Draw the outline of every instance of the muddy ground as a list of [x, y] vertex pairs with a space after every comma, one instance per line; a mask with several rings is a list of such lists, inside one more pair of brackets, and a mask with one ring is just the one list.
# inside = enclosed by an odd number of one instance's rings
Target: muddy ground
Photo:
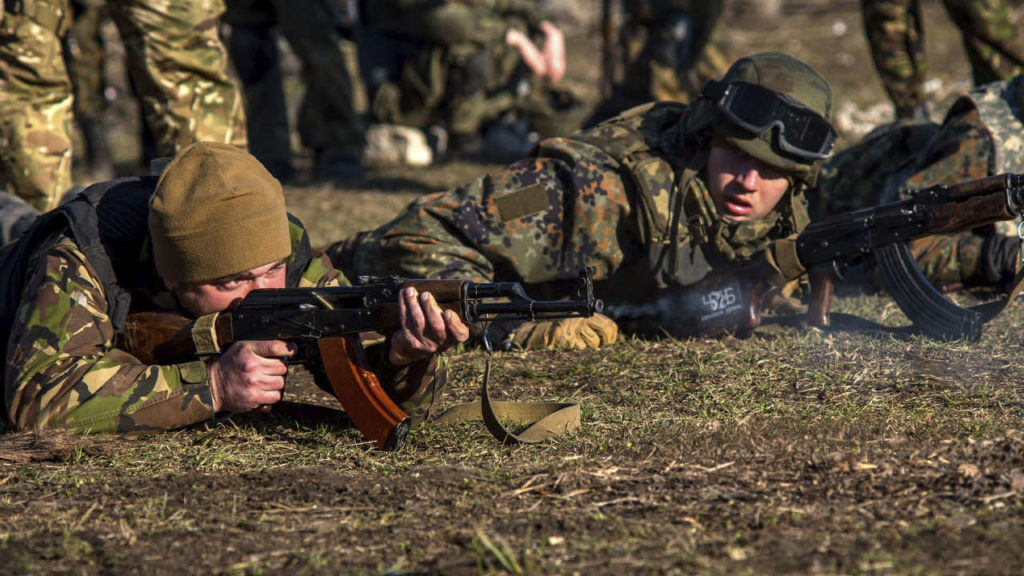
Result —
[[[580, 430], [540, 446], [502, 447], [475, 423], [427, 426], [414, 431], [400, 452], [373, 451], [331, 399], [299, 371], [289, 380], [288, 402], [267, 415], [247, 415], [157, 436], [138, 438], [84, 438], [55, 434], [0, 434], [0, 574], [660, 574], [1012, 574], [1024, 572], [1024, 456], [1021, 312], [1019, 304], [987, 325], [980, 343], [939, 343], [894, 329], [821, 331], [808, 328], [800, 318], [771, 318], [748, 339], [622, 340], [604, 351], [501, 353], [494, 358], [494, 396], [579, 402], [583, 412]], [[723, 43], [733, 55], [764, 49], [783, 49], [811, 62], [833, 83], [843, 129], [850, 139], [890, 112], [867, 55], [855, 2], [784, 1], [781, 16], [765, 17], [753, 3], [735, 3], [722, 27]], [[458, 163], [413, 170], [372, 171], [360, 182], [288, 187], [288, 203], [322, 243], [381, 222], [416, 194], [461, 183], [490, 167]], [[969, 86], [967, 62], [939, 2], [924, 1], [933, 99], [939, 112], [954, 94]], [[573, 28], [571, 84], [593, 99], [597, 42], [593, 5]], [[472, 349], [451, 355], [453, 382], [441, 405], [475, 398], [486, 356]], [[837, 310], [893, 327], [907, 323], [889, 298], [868, 295], [839, 299]], [[135, 149], [126, 143], [119, 151], [122, 169], [133, 167]]]

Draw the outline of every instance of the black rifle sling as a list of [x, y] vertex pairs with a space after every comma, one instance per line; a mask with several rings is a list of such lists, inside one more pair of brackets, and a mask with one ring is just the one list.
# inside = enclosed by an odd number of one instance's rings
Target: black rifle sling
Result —
[[298, 227], [301, 231], [301, 238], [296, 242], [293, 238], [292, 247], [293, 253], [286, 267], [286, 285], [290, 287], [298, 287], [303, 275], [312, 259], [312, 249], [308, 233], [298, 218], [289, 213], [288, 216], [293, 232]]

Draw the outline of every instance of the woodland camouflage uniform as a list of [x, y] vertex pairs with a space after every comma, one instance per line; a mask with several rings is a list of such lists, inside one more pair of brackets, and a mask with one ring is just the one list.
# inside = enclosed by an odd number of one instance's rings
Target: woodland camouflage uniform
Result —
[[[18, 428], [70, 428], [85, 432], [144, 432], [168, 429], [209, 420], [215, 415], [206, 362], [198, 360], [166, 365], [146, 365], [119, 347], [105, 288], [92, 262], [68, 234], [59, 234], [35, 248], [10, 337], [4, 379], [7, 418]], [[176, 300], [166, 289], [155, 265], [152, 237], [145, 230], [149, 199], [157, 178], [125, 178], [96, 186], [109, 185], [98, 210], [103, 230], [105, 214], [117, 215], [117, 222], [108, 220], [121, 239], [103, 246], [113, 265], [120, 286], [131, 294], [130, 311], [151, 310], [178, 311]], [[431, 384], [436, 371], [441, 369], [438, 357], [401, 368], [389, 365], [384, 344], [367, 347], [369, 362], [394, 400], [415, 419], [422, 416], [437, 392]], [[288, 227], [293, 251], [288, 263], [288, 285], [304, 287], [346, 284], [324, 256], [309, 258], [308, 235], [294, 218]]]
[[[758, 262], [770, 278], [780, 283], [803, 272], [787, 239], [804, 227], [808, 220], [802, 190], [804, 181], [813, 181], [819, 165], [795, 162], [780, 155], [770, 133], [754, 138], [719, 118], [713, 103], [703, 97], [693, 106], [669, 102], [647, 104], [570, 137], [542, 140], [534, 155], [464, 186], [419, 198], [389, 223], [328, 248], [333, 263], [348, 275], [392, 273], [416, 277], [466, 278], [479, 281], [514, 280], [534, 284], [574, 280], [585, 266], [595, 268], [595, 291], [610, 304], [643, 302], [665, 286], [694, 284], [711, 270]], [[721, 218], [708, 192], [703, 173], [713, 137], [723, 146], [734, 146], [791, 175], [794, 183], [773, 211], [761, 220], [737, 223]], [[828, 84], [805, 64], [780, 54], [762, 54], [738, 62], [732, 69], [749, 70], [754, 61], [763, 85], [803, 96], [797, 99], [827, 117], [832, 102]]]
[[[894, 104], [899, 118], [910, 118], [916, 109], [923, 105], [922, 85], [926, 74], [922, 19], [919, 0], [862, 0], [861, 4], [866, 34], [875, 64], [886, 90]], [[1020, 37], [1020, 30], [1011, 20], [1012, 8], [1003, 0], [943, 0], [943, 4], [951, 19], [959, 29], [976, 85], [1007, 79], [1024, 71], [1024, 42]]]
[[[927, 122], [900, 122], [877, 129], [861, 143], [825, 162], [817, 187], [808, 193], [815, 218], [900, 199], [909, 191], [937, 184], [948, 184], [1009, 172], [1024, 173], [1024, 74], [1009, 80], [982, 85], [954, 102], [941, 125]], [[1012, 279], [1016, 267], [1018, 246], [1015, 223], [1006, 222], [967, 233], [927, 238], [912, 243], [912, 249], [925, 274], [934, 282], [942, 284], [979, 284], [999, 286]]]
[[[244, 148], [247, 141], [240, 93], [227, 76], [227, 56], [218, 34], [218, 18], [224, 10], [223, 0], [127, 0], [108, 3], [108, 8], [124, 42], [131, 76], [136, 80], [146, 118], [156, 134], [159, 156], [172, 156], [187, 145], [199, 140], [230, 143]], [[71, 187], [71, 88], [59, 41], [70, 25], [68, 0], [8, 0], [0, 29], [6, 38], [0, 47], [0, 175], [3, 186], [42, 210], [54, 207], [61, 195]]]
[[517, 49], [505, 44], [505, 34], [511, 27], [530, 35], [541, 18], [537, 0], [478, 0], [437, 2], [432, 0], [366, 0], [360, 3], [361, 26], [356, 29], [360, 66], [368, 95], [371, 121], [424, 129], [434, 124], [445, 124], [454, 142], [478, 133], [483, 125], [514, 109], [522, 110], [528, 121], [548, 134], [567, 133], [579, 126], [578, 114], [554, 114], [563, 103], [549, 101], [548, 86], [521, 84], [520, 79], [528, 78]]

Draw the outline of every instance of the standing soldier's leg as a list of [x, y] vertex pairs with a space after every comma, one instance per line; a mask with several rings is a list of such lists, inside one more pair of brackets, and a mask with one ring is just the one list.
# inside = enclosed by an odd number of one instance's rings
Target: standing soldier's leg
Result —
[[294, 180], [295, 172], [292, 160], [290, 128], [277, 40], [278, 34], [274, 26], [252, 26], [232, 24], [228, 47], [245, 95], [247, 127], [249, 150], [268, 170], [274, 177], [283, 182]]
[[944, 0], [943, 2], [954, 23], [960, 28], [966, 53], [972, 68], [973, 78], [976, 85], [1007, 79], [1024, 72], [1024, 40], [1020, 38], [1021, 30], [1011, 19], [1011, 9], [1004, 0]]
[[350, 72], [348, 59], [342, 48], [343, 30], [348, 24], [337, 0], [275, 1], [279, 29], [302, 62], [303, 70], [302, 75], [306, 90], [299, 112], [298, 129], [303, 145], [314, 151], [314, 177], [326, 179], [358, 176], [361, 172], [361, 158], [365, 143], [365, 128], [362, 120], [356, 112], [355, 101], [356, 84]]
[[244, 93], [249, 150], [277, 180], [284, 182], [294, 179], [289, 120], [280, 62], [276, 10], [270, 0], [226, 0], [227, 10], [221, 20], [230, 26], [227, 46]]
[[925, 117], [922, 89], [925, 72], [925, 60], [923, 52], [923, 32], [919, 5], [917, 0], [861, 0], [865, 31], [875, 66], [879, 73], [886, 91], [895, 105], [896, 118]]
[[106, 107], [105, 91], [106, 85], [104, 72], [105, 46], [102, 36], [102, 26], [106, 18], [105, 0], [74, 0], [72, 4], [73, 22], [69, 33], [64, 40], [66, 62], [71, 80], [74, 98], [74, 116], [83, 138], [87, 181], [107, 180], [114, 177], [114, 169], [109, 146], [104, 118]]
[[40, 1], [30, 3], [19, 3], [18, 8], [6, 11], [0, 24], [0, 32], [5, 38], [0, 44], [0, 185], [42, 211], [55, 207], [59, 199], [71, 186], [71, 88], [62, 54], [60, 40], [69, 18], [66, 0]]
[[226, 50], [219, 37], [219, 19], [224, 10], [223, 0], [110, 0], [111, 15], [120, 30], [130, 68], [138, 82], [142, 105], [157, 142], [158, 153], [162, 156], [172, 156], [179, 150], [196, 141], [216, 141], [246, 148], [246, 130], [242, 99], [239, 90], [227, 75], [228, 60]]

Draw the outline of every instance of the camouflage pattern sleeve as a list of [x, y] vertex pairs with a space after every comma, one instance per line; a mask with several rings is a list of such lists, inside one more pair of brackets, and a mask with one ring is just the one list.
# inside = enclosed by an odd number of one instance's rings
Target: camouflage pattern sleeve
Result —
[[361, 15], [363, 21], [379, 31], [401, 35], [441, 46], [451, 46], [468, 43], [487, 46], [495, 46], [503, 44], [506, 32], [518, 19], [509, 17], [516, 11], [477, 0], [462, 2], [441, 2], [418, 0], [380, 1], [366, 2], [366, 12]]
[[169, 429], [207, 420], [214, 416], [213, 401], [205, 364], [199, 361], [177, 365], [147, 366], [127, 353], [114, 347], [114, 331], [107, 315], [107, 303], [100, 283], [82, 255], [70, 240], [64, 239], [44, 252], [31, 272], [12, 330], [5, 377], [8, 417], [21, 429], [68, 428], [90, 433], [112, 432], [137, 433]]
[[647, 253], [636, 237], [635, 224], [626, 186], [615, 168], [618, 164], [598, 147], [567, 139], [553, 139], [545, 141], [553, 157], [527, 158], [466, 185], [418, 198], [390, 223], [333, 245], [327, 249], [333, 263], [349, 276], [394, 274], [418, 278], [458, 278], [481, 282], [509, 280], [537, 283], [575, 279], [585, 266], [594, 266], [596, 279], [607, 278], [629, 260], [637, 260]]
[[982, 178], [995, 173], [996, 155], [996, 141], [976, 108], [967, 108], [961, 111], [951, 111], [936, 134], [915, 162], [920, 169], [908, 178], [901, 192], [911, 189], [918, 189], [937, 184], [951, 184], [970, 179]]

